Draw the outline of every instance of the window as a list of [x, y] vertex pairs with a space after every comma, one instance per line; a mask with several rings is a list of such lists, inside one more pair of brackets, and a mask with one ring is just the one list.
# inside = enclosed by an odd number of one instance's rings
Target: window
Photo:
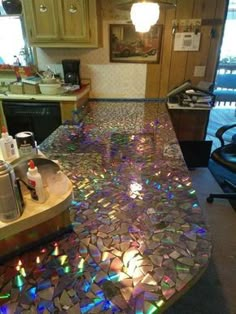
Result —
[[[0, 63], [1, 64], [20, 65], [18, 64], [24, 65], [32, 63], [32, 54], [31, 50], [28, 46], [24, 34], [25, 34], [21, 15], [8, 15], [0, 15]], [[0, 1], [0, 13], [3, 14], [3, 9], [1, 5], [1, 0]]]
[[223, 40], [221, 48], [221, 51], [220, 60], [229, 63], [236, 63], [236, 46], [233, 44], [235, 35], [236, 19], [236, 0], [230, 0], [229, 3], [228, 7], [228, 11], [225, 26]]

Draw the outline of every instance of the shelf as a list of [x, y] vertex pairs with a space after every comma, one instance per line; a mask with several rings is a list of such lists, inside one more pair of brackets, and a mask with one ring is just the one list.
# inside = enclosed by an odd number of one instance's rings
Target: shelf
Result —
[[[9, 222], [0, 222], [0, 260], [6, 256], [14, 252], [22, 249], [36, 242], [40, 242], [42, 239], [51, 235], [70, 225], [69, 209], [72, 199], [73, 187], [71, 182], [66, 175], [61, 172], [58, 173], [59, 168], [57, 164], [45, 158], [35, 158], [34, 161], [42, 176], [44, 185], [47, 195], [47, 201], [41, 204], [32, 200], [30, 193], [22, 183], [22, 192], [25, 204], [24, 211], [19, 219]], [[27, 160], [14, 167], [16, 175], [26, 182]]]
[[198, 106], [193, 107], [189, 106], [181, 106], [178, 104], [171, 103], [167, 103], [168, 109], [173, 110], [173, 109], [176, 110], [206, 110], [208, 111], [212, 109], [214, 107], [208, 106], [202, 106], [196, 107]]
[[68, 187], [67, 191], [62, 195], [50, 195], [45, 203], [39, 204], [31, 200], [31, 197], [29, 193], [23, 195], [25, 203], [25, 207], [22, 216], [18, 219], [14, 221], [6, 223], [0, 221], [0, 241], [27, 229], [31, 228], [48, 220], [58, 215], [69, 207], [72, 199], [72, 184], [69, 179], [67, 179]]

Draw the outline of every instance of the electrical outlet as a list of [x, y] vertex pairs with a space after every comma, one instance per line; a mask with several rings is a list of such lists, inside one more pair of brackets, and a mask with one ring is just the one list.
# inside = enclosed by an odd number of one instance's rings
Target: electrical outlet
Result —
[[195, 26], [201, 26], [202, 22], [202, 20], [200, 19], [192, 19], [191, 22], [192, 20], [192, 25]]
[[180, 22], [179, 23], [180, 27], [184, 27], [188, 25], [188, 20], [182, 19], [178, 21]]
[[205, 76], [206, 66], [195, 66], [194, 68], [194, 72], [193, 76], [196, 77], [203, 77]]
[[173, 27], [178, 25], [178, 21], [179, 20], [175, 19], [173, 20], [172, 21], [172, 25]]

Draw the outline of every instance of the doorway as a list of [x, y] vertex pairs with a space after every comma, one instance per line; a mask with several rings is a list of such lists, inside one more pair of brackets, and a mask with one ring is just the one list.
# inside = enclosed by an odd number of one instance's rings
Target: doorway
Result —
[[[229, 0], [223, 38], [221, 47], [220, 56], [215, 79], [214, 93], [216, 97], [215, 107], [211, 110], [207, 130], [206, 140], [213, 140], [212, 150], [220, 146], [220, 141], [215, 137], [215, 133], [219, 127], [223, 126], [223, 125], [236, 123], [236, 50], [236, 45], [232, 44], [235, 40], [236, 18], [236, 0]], [[224, 136], [226, 143], [232, 142], [232, 137], [236, 132], [235, 128], [228, 131]]]

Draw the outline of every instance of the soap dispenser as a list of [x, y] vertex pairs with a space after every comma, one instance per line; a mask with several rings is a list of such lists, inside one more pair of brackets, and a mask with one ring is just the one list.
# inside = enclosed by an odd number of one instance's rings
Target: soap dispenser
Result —
[[16, 145], [16, 142], [11, 135], [9, 135], [5, 126], [3, 126], [0, 140], [0, 146], [2, 154], [4, 160], [9, 162], [12, 161], [18, 157], [18, 153]]

